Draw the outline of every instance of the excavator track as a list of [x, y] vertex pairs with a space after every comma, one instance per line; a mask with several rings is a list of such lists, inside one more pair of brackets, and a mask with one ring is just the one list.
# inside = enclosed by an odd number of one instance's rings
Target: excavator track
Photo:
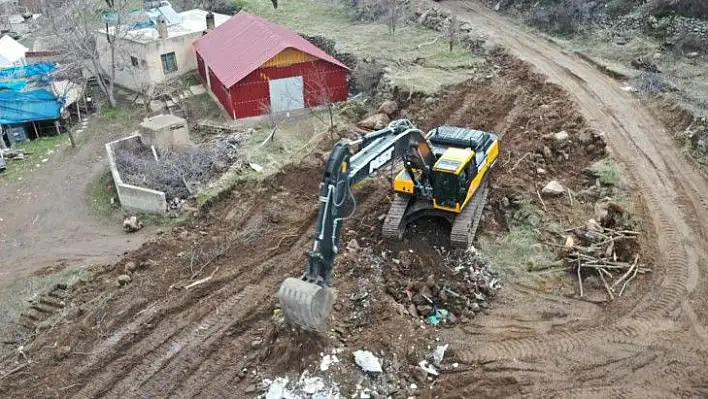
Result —
[[383, 223], [382, 230], [382, 236], [386, 239], [401, 241], [405, 232], [405, 225], [402, 224], [408, 207], [411, 201], [411, 198], [396, 194], [388, 213]]
[[458, 248], [468, 248], [473, 242], [486, 204], [489, 191], [487, 181], [485, 180], [474, 195], [474, 196], [465, 209], [456, 217], [451, 230], [450, 239], [452, 246]]

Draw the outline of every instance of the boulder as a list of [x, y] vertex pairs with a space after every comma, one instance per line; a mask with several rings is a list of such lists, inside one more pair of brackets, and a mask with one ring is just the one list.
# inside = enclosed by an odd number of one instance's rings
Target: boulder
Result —
[[569, 134], [564, 130], [553, 134], [552, 137], [554, 141], [554, 146], [558, 147], [559, 148], [563, 147], [567, 144], [569, 139]]
[[542, 193], [548, 195], [556, 196], [558, 195], [562, 195], [565, 191], [565, 189], [563, 185], [559, 182], [555, 180], [552, 180], [542, 189]]
[[127, 232], [129, 233], [137, 231], [143, 228], [143, 223], [138, 220], [136, 216], [131, 216], [123, 220], [123, 229]]
[[396, 102], [391, 100], [387, 100], [382, 103], [378, 109], [378, 113], [383, 113], [389, 116], [389, 117], [393, 115], [398, 109], [398, 106]]
[[373, 130], [383, 129], [391, 121], [388, 115], [384, 113], [378, 113], [365, 119], [357, 123], [357, 127], [362, 129]]
[[118, 276], [118, 282], [120, 286], [126, 285], [132, 281], [131, 277], [129, 275], [125, 274]]

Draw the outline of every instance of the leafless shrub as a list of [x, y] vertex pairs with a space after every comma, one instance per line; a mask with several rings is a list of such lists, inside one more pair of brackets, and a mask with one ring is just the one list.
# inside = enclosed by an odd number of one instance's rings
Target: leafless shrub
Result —
[[692, 52], [708, 52], [708, 38], [692, 32], [683, 35], [677, 42], [678, 48], [682, 51], [687, 53]]
[[180, 198], [188, 198], [191, 194], [187, 184], [200, 183], [204, 184], [225, 171], [237, 158], [233, 144], [225, 141], [214, 141], [200, 146], [178, 151], [168, 152], [158, 155], [159, 161], [156, 161], [150, 148], [137, 144], [126, 145], [115, 150], [116, 165], [124, 182], [135, 185], [165, 192], [167, 199]]
[[657, 18], [666, 17], [674, 15], [678, 15], [690, 18], [708, 18], [708, 3], [704, 0], [650, 0], [647, 3], [649, 13]]
[[560, 34], [572, 34], [578, 32], [582, 26], [592, 21], [594, 3], [583, 0], [561, 0], [547, 5], [540, 5], [532, 9], [526, 18], [528, 23], [544, 31]]
[[672, 84], [668, 82], [662, 74], [651, 72], [642, 72], [634, 81], [636, 88], [643, 94], [653, 96], [668, 92], [676, 91], [676, 88]]

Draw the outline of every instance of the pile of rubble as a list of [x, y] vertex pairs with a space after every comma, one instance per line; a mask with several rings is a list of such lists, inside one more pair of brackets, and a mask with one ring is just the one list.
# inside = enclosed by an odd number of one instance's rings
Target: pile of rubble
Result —
[[488, 262], [471, 249], [466, 251], [458, 250], [447, 250], [441, 247], [435, 248], [442, 260], [439, 265], [424, 267], [412, 251], [402, 251], [392, 260], [386, 276], [386, 290], [395, 300], [403, 305], [411, 316], [422, 319], [430, 325], [450, 326], [459, 322], [466, 323], [489, 306], [489, 301], [501, 287], [500, 281]]
[[596, 276], [600, 280], [610, 299], [622, 295], [630, 282], [639, 274], [644, 274], [650, 271], [645, 265], [639, 262], [640, 258], [638, 238], [640, 233], [635, 230], [634, 222], [630, 214], [620, 205], [610, 199], [606, 198], [595, 205], [596, 219], [589, 219], [585, 226], [571, 230], [571, 234], [566, 236], [561, 250], [561, 254], [566, 263], [577, 276], [579, 285], [580, 296], [584, 295], [583, 280], [591, 276]]

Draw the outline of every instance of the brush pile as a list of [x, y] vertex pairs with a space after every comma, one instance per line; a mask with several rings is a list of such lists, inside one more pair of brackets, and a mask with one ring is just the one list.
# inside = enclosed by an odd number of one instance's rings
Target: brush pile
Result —
[[580, 296], [584, 296], [583, 279], [595, 275], [600, 279], [610, 299], [622, 295], [630, 282], [639, 274], [644, 274], [650, 271], [645, 265], [639, 262], [640, 258], [638, 238], [640, 234], [635, 228], [631, 215], [620, 205], [607, 199], [596, 204], [596, 215], [599, 220], [591, 219], [582, 227], [570, 230], [572, 234], [565, 237], [565, 242], [562, 248], [562, 255], [566, 263], [577, 276], [580, 290]]

